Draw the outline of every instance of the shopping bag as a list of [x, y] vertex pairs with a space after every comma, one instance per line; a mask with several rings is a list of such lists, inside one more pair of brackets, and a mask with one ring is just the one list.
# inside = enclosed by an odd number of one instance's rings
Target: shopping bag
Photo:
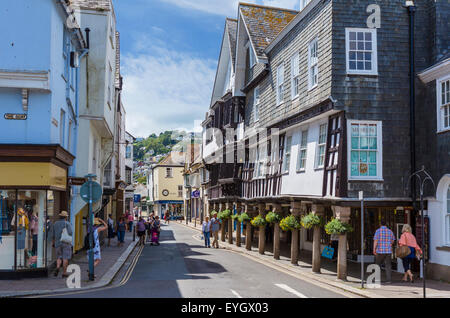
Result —
[[330, 259], [332, 259], [334, 254], [334, 248], [330, 247], [331, 246], [326, 246], [323, 251], [322, 253], [322, 257]]

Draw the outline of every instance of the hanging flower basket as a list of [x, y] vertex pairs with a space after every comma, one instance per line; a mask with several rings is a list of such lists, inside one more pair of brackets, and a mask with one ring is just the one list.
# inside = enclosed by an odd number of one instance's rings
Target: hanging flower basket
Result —
[[239, 216], [239, 214], [233, 214], [231, 217], [231, 218], [233, 221], [238, 220]]
[[231, 211], [229, 210], [225, 210], [223, 211], [218, 214], [218, 218], [221, 220], [226, 220], [230, 218], [231, 216]]
[[238, 216], [238, 221], [242, 223], [250, 220], [250, 218], [247, 213], [243, 213]]
[[327, 234], [332, 235], [340, 235], [348, 233], [353, 232], [353, 229], [351, 225], [347, 223], [341, 222], [340, 220], [333, 218], [332, 220], [325, 225], [325, 230]]
[[213, 218], [215, 213], [219, 214], [218, 213], [218, 212], [214, 210], [211, 212], [210, 213], [210, 219]]
[[267, 222], [268, 223], [270, 224], [279, 223], [281, 220], [282, 219], [280, 215], [274, 212], [269, 212], [266, 216], [266, 218], [265, 218]]
[[310, 229], [316, 226], [320, 226], [319, 227], [323, 226], [324, 222], [323, 218], [320, 216], [313, 213], [309, 213], [301, 218], [301, 225], [306, 229]]
[[280, 221], [280, 228], [284, 231], [290, 231], [301, 228], [301, 225], [298, 220], [294, 215], [289, 215]]
[[251, 220], [251, 224], [256, 227], [264, 227], [267, 223], [265, 218], [260, 215], [257, 216]]

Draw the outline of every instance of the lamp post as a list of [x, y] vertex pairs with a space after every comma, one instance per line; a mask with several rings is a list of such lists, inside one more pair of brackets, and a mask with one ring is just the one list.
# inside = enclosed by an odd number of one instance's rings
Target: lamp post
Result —
[[359, 193], [359, 199], [361, 202], [361, 288], [364, 288], [364, 193], [365, 192], [361, 191]]
[[434, 182], [430, 174], [426, 171], [424, 166], [422, 166], [422, 169], [412, 174], [409, 178], [408, 183], [410, 182], [413, 177], [416, 177], [419, 182], [420, 196], [420, 202], [421, 222], [422, 242], [423, 252], [421, 262], [421, 267], [423, 275], [423, 297], [426, 298], [426, 262], [425, 253], [426, 249], [425, 226], [424, 203], [423, 201], [424, 187], [427, 181], [431, 181], [434, 187], [435, 192], [436, 191], [436, 187]]

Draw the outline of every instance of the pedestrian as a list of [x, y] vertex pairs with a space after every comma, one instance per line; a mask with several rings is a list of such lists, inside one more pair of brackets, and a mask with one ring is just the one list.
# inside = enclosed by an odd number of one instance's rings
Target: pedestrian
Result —
[[399, 241], [398, 246], [408, 246], [410, 250], [410, 254], [403, 258], [402, 259], [403, 266], [405, 271], [404, 277], [403, 277], [402, 281], [407, 282], [409, 277], [412, 284], [414, 281], [414, 276], [411, 270], [411, 262], [416, 256], [416, 251], [421, 255], [423, 254], [422, 250], [418, 244], [416, 239], [412, 232], [412, 227], [408, 224], [404, 224], [402, 230], [402, 234]]
[[165, 222], [165, 224], [169, 224], [170, 220], [170, 214], [168, 210], [167, 209], [164, 216]]
[[138, 245], [145, 245], [145, 235], [146, 227], [145, 222], [141, 216], [136, 226], [136, 232], [139, 238], [139, 242]]
[[121, 217], [118, 222], [116, 228], [117, 235], [118, 239], [118, 245], [116, 246], [120, 246], [124, 244], [125, 235], [126, 229], [126, 222], [124, 218], [125, 217]]
[[339, 235], [335, 234], [332, 234], [330, 237], [330, 245], [334, 250], [333, 256], [332, 259], [334, 262], [337, 258], [339, 242]]
[[373, 254], [376, 256], [376, 264], [378, 265], [385, 264], [386, 278], [386, 284], [391, 284], [391, 270], [392, 246], [395, 241], [395, 237], [393, 233], [386, 225], [386, 222], [383, 218], [381, 221], [381, 226], [376, 232], [374, 238]]
[[62, 264], [63, 268], [63, 272], [62, 277], [64, 278], [68, 277], [67, 270], [68, 264], [72, 257], [72, 244], [71, 237], [73, 233], [71, 224], [67, 220], [69, 215], [67, 211], [62, 211], [59, 215], [59, 220], [57, 221], [51, 226], [49, 236], [52, 241], [52, 245], [56, 250], [56, 257], [57, 261], [54, 276], [57, 277], [59, 273], [61, 265]]
[[129, 232], [131, 233], [133, 229], [133, 226], [134, 218], [133, 214], [129, 214], [128, 217], [128, 224]]
[[202, 230], [204, 237], [205, 243], [205, 247], [210, 248], [210, 241], [211, 225], [211, 221], [209, 221], [209, 217], [205, 217], [205, 222], [204, 220], [202, 226]]
[[160, 233], [160, 221], [158, 216], [156, 216], [152, 223], [151, 232], [151, 245], [157, 244], [155, 245], [160, 245], [159, 241]]
[[94, 263], [94, 268], [98, 266], [101, 261], [101, 253], [100, 242], [99, 238], [101, 232], [109, 230], [108, 229], [108, 224], [103, 220], [99, 218], [95, 218], [94, 222], [93, 233], [93, 249], [91, 250], [89, 249], [87, 253], [88, 260], [89, 260], [89, 256], [91, 251], [93, 251]]
[[219, 248], [219, 238], [220, 222], [217, 217], [217, 212], [213, 214], [213, 218], [211, 220], [211, 230], [213, 237], [213, 242], [212, 244], [214, 248]]
[[108, 243], [107, 245], [109, 248], [111, 240], [112, 239], [115, 237], [114, 228], [114, 221], [111, 217], [111, 213], [110, 215], [109, 213], [107, 221], [108, 229]]

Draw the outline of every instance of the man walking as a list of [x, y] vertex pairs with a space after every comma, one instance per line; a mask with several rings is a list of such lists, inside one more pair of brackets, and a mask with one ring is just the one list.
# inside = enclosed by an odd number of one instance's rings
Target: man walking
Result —
[[395, 241], [395, 237], [393, 233], [386, 225], [386, 221], [383, 219], [381, 222], [381, 226], [376, 232], [374, 238], [373, 254], [376, 256], [376, 264], [378, 265], [385, 264], [386, 278], [386, 284], [391, 284], [391, 264], [392, 250], [392, 246]]
[[[72, 243], [67, 240], [68, 236], [71, 237], [73, 233], [71, 225], [67, 220], [68, 216], [68, 212], [62, 211], [59, 215], [60, 219], [54, 223], [50, 230], [49, 237], [53, 241], [53, 246], [56, 250], [57, 266], [55, 271], [54, 276], [57, 277], [62, 263], [63, 267], [63, 272], [62, 277], [65, 278], [69, 276], [67, 273], [67, 269], [69, 261], [72, 257]], [[66, 231], [63, 238], [63, 231], [66, 230]]]
[[132, 213], [128, 215], [128, 220], [129, 232], [132, 232], [133, 228], [134, 216]]
[[219, 242], [218, 235], [220, 228], [220, 222], [217, 218], [217, 213], [215, 213], [214, 212], [213, 217], [211, 220], [211, 230], [213, 237], [213, 248], [219, 248]]

